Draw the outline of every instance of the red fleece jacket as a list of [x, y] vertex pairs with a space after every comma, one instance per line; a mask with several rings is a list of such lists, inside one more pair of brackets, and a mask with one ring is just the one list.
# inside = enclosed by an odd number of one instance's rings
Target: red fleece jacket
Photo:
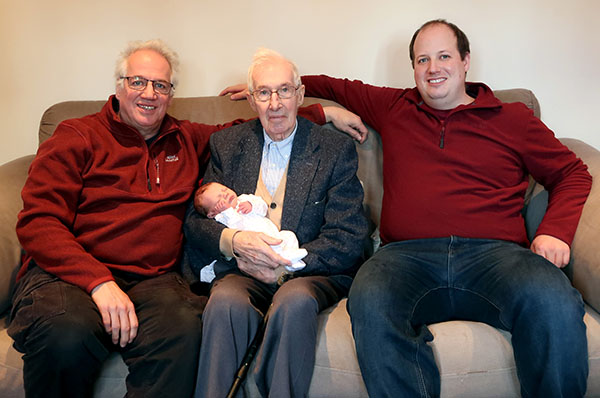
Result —
[[[183, 237], [182, 226], [186, 205], [203, 172], [209, 155], [208, 138], [214, 132], [241, 121], [214, 126], [178, 120], [166, 115], [157, 138], [148, 146], [141, 135], [134, 129], [120, 121], [117, 115], [118, 102], [113, 95], [99, 113], [61, 123], [52, 136], [40, 146], [38, 153], [29, 170], [29, 175], [22, 192], [24, 207], [18, 217], [17, 234], [26, 254], [18, 279], [25, 273], [32, 258], [44, 270], [89, 292], [99, 284], [113, 279], [111, 270], [119, 270], [147, 277], [158, 275], [173, 269], [180, 258]], [[321, 124], [325, 122], [322, 107], [316, 105], [305, 109], [300, 113]]]
[[442, 120], [423, 101], [417, 89], [399, 89], [373, 86], [357, 81], [319, 76], [304, 76], [302, 80], [306, 87], [306, 95], [334, 100], [356, 113], [381, 134], [384, 155], [383, 170], [384, 187], [380, 231], [383, 242], [452, 236], [497, 239], [527, 244], [526, 232], [521, 214], [529, 173], [550, 192], [549, 206], [537, 233], [551, 235], [571, 244], [592, 180], [585, 165], [522, 103], [501, 103], [487, 86], [479, 83], [467, 83], [467, 92], [476, 99], [473, 103], [455, 108]]

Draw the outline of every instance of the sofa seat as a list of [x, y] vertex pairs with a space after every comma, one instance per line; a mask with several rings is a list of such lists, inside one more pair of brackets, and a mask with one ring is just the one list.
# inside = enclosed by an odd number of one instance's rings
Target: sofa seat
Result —
[[[519, 397], [519, 387], [513, 355], [510, 333], [498, 330], [482, 323], [465, 321], [452, 321], [429, 325], [434, 338], [432, 345], [441, 376], [442, 397]], [[345, 299], [320, 314], [319, 319], [316, 362], [309, 394], [311, 398], [368, 398], [358, 365]], [[11, 347], [12, 342], [4, 326], [0, 331], [0, 391], [3, 398], [20, 398], [25, 396], [22, 385], [22, 356]], [[600, 397], [600, 314], [586, 305], [585, 323], [587, 327], [590, 374], [588, 381], [588, 397]], [[127, 369], [119, 354], [112, 354], [104, 365], [95, 389], [95, 397], [121, 397], [126, 393], [124, 379], [127, 374]], [[246, 390], [254, 397], [258, 397], [255, 387], [246, 386]]]

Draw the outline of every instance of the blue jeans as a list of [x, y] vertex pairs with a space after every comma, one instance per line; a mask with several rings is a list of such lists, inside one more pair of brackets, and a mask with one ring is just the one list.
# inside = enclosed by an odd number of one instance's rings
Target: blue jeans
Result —
[[588, 356], [583, 302], [581, 296], [561, 270], [540, 256], [516, 244], [504, 241], [452, 237], [398, 242], [384, 246], [360, 268], [349, 293], [348, 304], [360, 367], [370, 397], [436, 397], [440, 395], [440, 377], [429, 342], [433, 337], [426, 325], [456, 319], [478, 321], [511, 332], [515, 359], [523, 397], [581, 397], [585, 394], [588, 370]]

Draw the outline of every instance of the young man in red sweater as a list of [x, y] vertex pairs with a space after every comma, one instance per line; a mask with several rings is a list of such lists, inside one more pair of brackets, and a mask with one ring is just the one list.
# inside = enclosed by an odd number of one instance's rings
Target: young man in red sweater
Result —
[[[384, 190], [380, 229], [383, 247], [361, 266], [350, 291], [348, 304], [360, 367], [370, 397], [431, 397], [440, 396], [440, 377], [429, 342], [433, 339], [427, 324], [456, 319], [480, 321], [511, 332], [522, 397], [581, 397], [585, 394], [588, 365], [583, 300], [560, 269], [568, 263], [571, 243], [592, 181], [585, 164], [555, 138], [552, 132], [521, 103], [501, 103], [485, 84], [465, 82], [470, 63], [469, 40], [458, 27], [441, 19], [425, 23], [414, 35], [409, 48], [417, 88], [409, 89], [384, 88], [325, 76], [303, 76], [307, 95], [335, 100], [356, 114], [381, 134], [384, 156]], [[529, 247], [521, 211], [529, 173], [550, 192], [546, 213]], [[352, 122], [363, 139], [366, 130], [358, 118]]]

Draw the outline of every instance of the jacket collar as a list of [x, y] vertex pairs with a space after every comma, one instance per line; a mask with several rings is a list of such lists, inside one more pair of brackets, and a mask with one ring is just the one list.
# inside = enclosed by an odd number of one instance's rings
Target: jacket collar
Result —
[[281, 224], [282, 229], [293, 230], [297, 230], [302, 214], [307, 203], [309, 191], [320, 161], [318, 154], [320, 135], [313, 132], [314, 125], [306, 119], [298, 117], [298, 128], [294, 142], [288, 168], [287, 181]]
[[[298, 117], [298, 127], [294, 139], [287, 175], [287, 180], [281, 224], [281, 229], [295, 230], [298, 226], [319, 161], [318, 156], [314, 156], [319, 149], [319, 135], [312, 132], [312, 123], [302, 117]], [[260, 172], [261, 156], [264, 144], [263, 128], [258, 119], [247, 123], [252, 123], [248, 133], [241, 137], [238, 143], [237, 153], [231, 160], [241, 166], [233, 179], [236, 192], [255, 192]]]
[[263, 130], [259, 120], [257, 119], [248, 122], [249, 130], [242, 130], [247, 133], [241, 136], [237, 143], [237, 149], [231, 160], [236, 166], [237, 173], [233, 178], [234, 190], [239, 193], [254, 193], [256, 188], [256, 182], [259, 177], [262, 151], [264, 143]]

